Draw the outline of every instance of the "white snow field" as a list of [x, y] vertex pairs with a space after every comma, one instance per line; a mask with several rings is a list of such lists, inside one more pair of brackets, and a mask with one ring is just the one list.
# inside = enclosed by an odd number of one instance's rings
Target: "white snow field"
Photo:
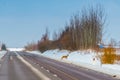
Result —
[[[101, 64], [101, 62], [99, 58], [99, 56], [98, 58], [94, 51], [89, 50], [87, 51], [77, 51], [71, 52], [67, 50], [62, 50], [56, 49], [54, 50], [48, 50], [43, 53], [42, 53], [38, 51], [34, 51], [29, 53], [40, 55], [39, 56], [49, 57], [47, 58], [49, 58], [64, 62], [80, 66], [90, 69], [97, 71], [102, 72], [106, 74], [112, 75], [113, 76], [117, 76], [117, 78], [120, 78], [120, 64]], [[62, 56], [66, 56], [67, 54], [68, 56], [67, 58], [63, 58], [62, 60]]]

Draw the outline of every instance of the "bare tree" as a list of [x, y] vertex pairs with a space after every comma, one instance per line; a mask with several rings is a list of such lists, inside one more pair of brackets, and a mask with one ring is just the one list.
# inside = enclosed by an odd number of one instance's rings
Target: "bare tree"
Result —
[[[103, 9], [100, 6], [95, 8], [91, 7], [88, 9], [86, 9], [82, 10], [80, 14], [75, 15], [71, 18], [69, 23], [66, 25], [64, 30], [60, 33], [59, 34], [61, 35], [59, 35], [55, 33], [53, 37], [54, 37], [53, 41], [50, 41], [48, 37], [48, 32], [46, 29], [46, 34], [44, 35], [43, 36], [39, 43], [39, 46], [43, 45], [43, 42], [45, 46], [46, 45], [45, 49], [46, 48], [48, 48], [49, 44], [57, 47], [58, 44], [59, 46], [60, 44], [61, 48], [66, 49], [76, 50], [81, 49], [94, 49], [98, 43], [101, 43], [103, 35], [103, 29], [105, 22], [104, 13]], [[39, 48], [41, 48], [40, 46]]]

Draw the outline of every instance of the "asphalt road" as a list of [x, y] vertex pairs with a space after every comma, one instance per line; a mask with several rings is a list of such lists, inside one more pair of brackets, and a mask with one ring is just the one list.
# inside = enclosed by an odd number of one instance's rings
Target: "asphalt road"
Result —
[[[111, 76], [101, 73], [95, 71], [80, 67], [74, 65], [61, 62], [56, 61], [51, 59], [36, 55], [31, 54], [24, 52], [8, 52], [4, 58], [0, 62], [1, 66], [0, 67], [0, 80], [46, 80], [42, 78], [42, 75], [38, 75], [38, 74], [42, 74], [41, 73], [51, 80], [120, 80], [118, 79], [117, 79]], [[30, 64], [27, 64], [32, 66], [32, 69], [24, 63], [25, 62], [19, 59], [17, 54], [19, 54], [21, 57], [22, 58], [28, 63]], [[34, 72], [35, 71], [37, 72]]]

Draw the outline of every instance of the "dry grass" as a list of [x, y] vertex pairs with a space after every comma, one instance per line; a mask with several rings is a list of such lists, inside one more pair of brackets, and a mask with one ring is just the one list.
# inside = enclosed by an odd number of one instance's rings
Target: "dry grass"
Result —
[[117, 49], [110, 47], [106, 48], [104, 48], [103, 51], [104, 54], [103, 54], [101, 58], [102, 58], [101, 61], [102, 59], [102, 64], [113, 64], [115, 62], [116, 58], [116, 52], [115, 54], [116, 50]]
[[120, 55], [116, 55], [116, 60], [119, 61], [120, 61]]

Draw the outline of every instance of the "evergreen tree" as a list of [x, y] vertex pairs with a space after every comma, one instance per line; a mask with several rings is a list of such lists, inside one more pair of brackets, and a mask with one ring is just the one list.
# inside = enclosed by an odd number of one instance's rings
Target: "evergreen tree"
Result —
[[6, 46], [7, 45], [3, 44], [2, 43], [1, 50], [7, 50], [6, 47]]

